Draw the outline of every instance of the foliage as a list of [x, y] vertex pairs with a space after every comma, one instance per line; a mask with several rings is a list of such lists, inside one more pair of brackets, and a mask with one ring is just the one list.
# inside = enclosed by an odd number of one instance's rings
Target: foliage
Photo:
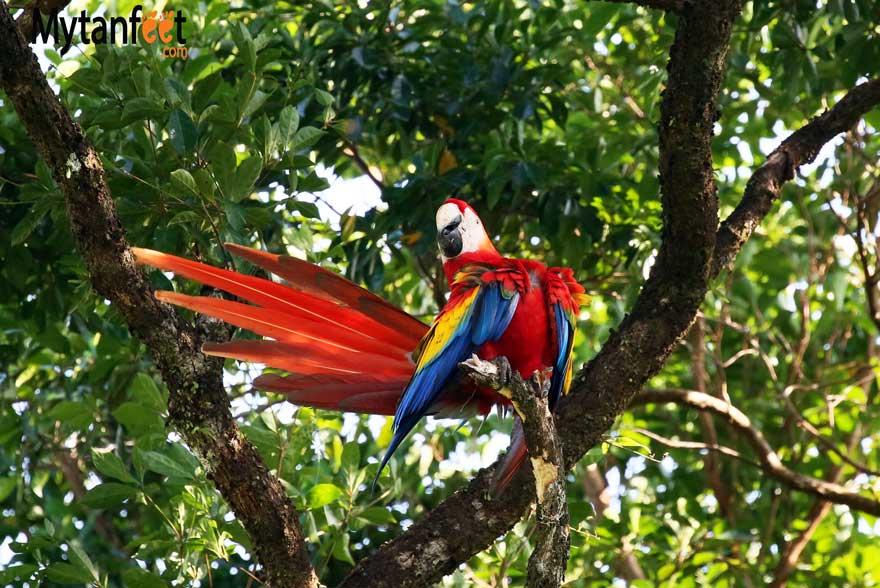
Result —
[[[189, 60], [165, 59], [153, 46], [83, 46], [63, 56], [47, 48], [48, 75], [100, 153], [131, 243], [232, 265], [220, 244], [229, 241], [296, 253], [366, 284], [420, 317], [433, 314], [443, 294], [433, 243], [433, 210], [451, 193], [471, 201], [498, 237], [500, 251], [572, 266], [594, 296], [577, 340], [577, 358], [588, 360], [631, 305], [660, 237], [656, 125], [674, 17], [629, 5], [592, 2], [401, 2], [199, 3], [186, 0], [175, 5], [188, 15]], [[0, 365], [0, 471], [1, 532], [12, 563], [0, 572], [0, 585], [92, 584], [97, 586], [244, 585], [255, 569], [246, 535], [186, 447], [164, 426], [167, 394], [143, 351], [108, 304], [93, 294], [73, 245], [60, 195], [7, 104], [0, 111]], [[682, 347], [654, 383], [658, 387], [700, 387], [699, 365], [708, 371], [706, 390], [731, 397], [793, 468], [820, 478], [842, 465], [841, 478], [880, 492], [878, 477], [859, 472], [798, 425], [784, 397], [835, 446], [868, 469], [880, 470], [874, 321], [866, 309], [875, 281], [879, 115], [875, 111], [845, 144], [803, 175], [707, 299], [700, 324], [705, 336]], [[721, 457], [720, 486], [709, 478], [706, 452], [667, 448], [643, 434], [705, 441], [698, 414], [678, 407], [634, 408], [570, 476], [573, 548], [568, 574], [572, 586], [612, 585], [623, 576], [624, 553], [633, 553], [645, 577], [632, 585], [727, 586], [764, 583], [781, 558], [785, 543], [805, 530], [813, 498], [790, 490], [748, 463]], [[351, 567], [466, 482], [475, 464], [489, 465], [507, 419], [423, 426], [372, 491], [368, 482], [390, 437], [388, 421], [288, 407], [247, 390], [251, 373], [230, 361], [227, 377], [243, 429], [281, 479], [302, 517], [319, 575], [328, 586], [339, 582]], [[736, 29], [714, 147], [723, 212], [731, 209], [773, 135], [796, 128], [880, 64], [876, 11], [868, 0], [786, 1], [748, 3]], [[880, 582], [876, 520], [837, 505], [818, 525], [790, 585], [863, 586]], [[449, 585], [516, 585], [524, 574], [532, 523], [525, 522], [448, 579]], [[382, 205], [361, 215], [333, 210], [325, 169], [349, 178], [369, 172], [382, 187]], [[583, 484], [589, 463], [607, 475], [614, 498], [604, 516], [591, 516], [597, 497]], [[748, 445], [718, 420], [718, 442], [750, 456]], [[154, 272], [154, 285], [191, 291], [193, 286]], [[111, 14], [128, 14], [134, 1], [99, 3]], [[95, 11], [98, 1], [68, 8]]]

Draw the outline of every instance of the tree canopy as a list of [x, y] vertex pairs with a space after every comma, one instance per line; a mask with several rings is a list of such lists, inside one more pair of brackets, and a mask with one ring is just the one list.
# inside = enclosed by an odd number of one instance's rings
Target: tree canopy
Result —
[[[105, 204], [86, 211], [87, 185], [80, 182], [77, 143], [65, 178], [63, 140], [78, 132], [41, 103], [21, 100], [32, 88], [21, 54], [0, 49], [0, 586], [277, 586], [296, 584], [266, 569], [286, 555], [269, 551], [251, 531], [277, 511], [279, 524], [300, 524], [308, 561], [323, 585], [380, 585], [411, 573], [410, 585], [522, 586], [537, 526], [544, 523], [524, 515], [533, 497], [524, 481], [494, 503], [477, 492], [507, 439], [510, 417], [492, 416], [463, 423], [428, 420], [391, 462], [374, 491], [369, 482], [390, 439], [391, 420], [292, 407], [282, 397], [250, 390], [255, 370], [235, 362], [195, 364], [169, 383], [170, 343], [131, 317], [123, 265], [107, 267], [103, 242], [145, 246], [253, 274], [256, 270], [222, 248], [224, 241], [291, 253], [351, 278], [428, 322], [443, 304], [446, 286], [434, 241], [434, 212], [451, 195], [469, 201], [492, 232], [499, 252], [573, 268], [593, 300], [583, 313], [575, 342], [576, 366], [590, 362], [560, 414], [566, 457], [571, 549], [565, 586], [870, 586], [880, 582], [880, 22], [872, 0], [644, 1], [179, 2], [172, 7], [186, 15], [187, 60], [162, 56], [161, 46], [76, 44], [62, 56], [58, 47], [40, 45], [42, 70], [69, 115], [101, 159], [94, 167], [122, 225], [104, 225]], [[229, 456], [207, 456], [216, 431], [238, 430], [258, 451], [231, 455], [268, 471], [248, 487], [255, 495], [230, 497], [239, 483], [210, 467]], [[443, 536], [443, 505], [470, 503], [487, 537]], [[234, 416], [201, 436], [184, 410], [230, 411], [202, 389], [219, 389], [221, 371]], [[221, 326], [186, 314], [168, 337], [192, 348], [192, 340], [230, 336]], [[338, 208], [340, 183], [356, 178], [382, 199], [374, 207]], [[134, 0], [72, 2], [62, 14], [129, 15]], [[149, 288], [199, 293], [199, 286], [151, 271]], [[143, 324], [169, 311], [143, 306]], [[249, 513], [236, 512], [237, 501], [252, 500]]]

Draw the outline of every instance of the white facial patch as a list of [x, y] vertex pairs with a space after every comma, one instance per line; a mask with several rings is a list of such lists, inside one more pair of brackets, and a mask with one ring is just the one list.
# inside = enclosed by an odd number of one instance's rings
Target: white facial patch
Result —
[[436, 226], [438, 233], [445, 227], [456, 219], [461, 213], [457, 205], [453, 203], [447, 203], [438, 208], [436, 215]]

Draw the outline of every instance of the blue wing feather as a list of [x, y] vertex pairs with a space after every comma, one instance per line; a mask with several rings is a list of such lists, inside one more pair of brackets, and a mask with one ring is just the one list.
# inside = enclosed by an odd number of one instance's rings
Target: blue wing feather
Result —
[[562, 393], [565, 380], [568, 369], [568, 364], [571, 359], [571, 347], [574, 327], [571, 323], [567, 314], [560, 303], [554, 303], [553, 306], [558, 348], [557, 356], [554, 364], [549, 395], [550, 409], [554, 407]]
[[486, 342], [499, 339], [510, 324], [519, 302], [519, 294], [515, 291], [511, 297], [506, 297], [498, 283], [478, 286], [480, 290], [452, 337], [438, 354], [417, 370], [406, 389], [395, 414], [393, 438], [382, 460], [377, 476], [384, 468], [393, 453], [421, 419], [427, 414], [439, 399], [445, 387], [457, 372], [459, 363], [467, 358]]

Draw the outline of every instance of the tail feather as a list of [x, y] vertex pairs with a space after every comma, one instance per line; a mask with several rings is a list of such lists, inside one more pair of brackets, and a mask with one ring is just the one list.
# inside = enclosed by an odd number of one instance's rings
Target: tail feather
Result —
[[[159, 300], [224, 320], [233, 325], [246, 329], [263, 336], [292, 343], [307, 342], [311, 345], [324, 345], [336, 348], [338, 353], [357, 351], [388, 354], [389, 348], [387, 343], [339, 327], [298, 319], [273, 310], [216, 298], [191, 296], [167, 291], [157, 291], [156, 296]], [[405, 354], [402, 350], [396, 349], [395, 353]]]
[[[261, 307], [275, 309], [291, 317], [320, 322], [383, 341], [410, 352], [418, 343], [420, 337], [415, 338], [410, 334], [396, 331], [381, 322], [376, 318], [357, 309], [340, 305], [338, 301], [315, 295], [264, 279], [210, 266], [159, 252], [137, 248], [133, 248], [138, 261], [231, 293]], [[343, 279], [352, 290], [361, 288]], [[418, 320], [408, 318], [426, 329]]]
[[393, 415], [400, 397], [409, 378], [404, 376], [377, 378], [368, 375], [341, 378], [330, 376], [319, 378], [307, 378], [287, 377], [274, 374], [264, 374], [254, 380], [254, 386], [260, 389], [284, 394], [294, 404], [318, 408], [384, 415]]
[[161, 300], [217, 318], [270, 339], [205, 344], [203, 350], [207, 354], [261, 363], [290, 372], [287, 376], [265, 374], [254, 381], [255, 387], [284, 394], [293, 403], [326, 409], [392, 415], [414, 370], [411, 353], [428, 329], [426, 325], [352, 282], [307, 262], [228, 244], [231, 252], [290, 282], [290, 286], [258, 277], [245, 275], [154, 251], [137, 248], [133, 250], [138, 262], [226, 291], [249, 303], [160, 291], [155, 294]]
[[525, 442], [521, 419], [515, 415], [513, 429], [511, 435], [511, 444], [509, 450], [505, 455], [496, 475], [495, 480], [495, 494], [500, 495], [512, 480], [527, 456], [527, 448]]
[[205, 354], [262, 363], [297, 374], [322, 374], [335, 372], [357, 374], [395, 375], [407, 377], [413, 372], [413, 363], [401, 353], [398, 357], [353, 351], [342, 353], [330, 346], [299, 343], [290, 343], [268, 340], [238, 340], [225, 343], [207, 343], [202, 347]]
[[286, 280], [293, 285], [316, 297], [335, 302], [340, 302], [368, 316], [373, 317], [375, 321], [395, 332], [406, 336], [410, 351], [416, 346], [427, 331], [427, 327], [422, 323], [402, 310], [378, 296], [346, 279], [323, 268], [296, 258], [272, 254], [230, 243], [224, 246], [232, 253], [249, 261], [255, 265]]
[[380, 390], [389, 387], [403, 386], [409, 381], [409, 376], [380, 376], [373, 374], [333, 374], [311, 375], [283, 375], [271, 373], [259, 375], [254, 381], [254, 385], [267, 390], [283, 393], [320, 388], [331, 389], [335, 387], [343, 388], [357, 386], [362, 391], [366, 392]]

